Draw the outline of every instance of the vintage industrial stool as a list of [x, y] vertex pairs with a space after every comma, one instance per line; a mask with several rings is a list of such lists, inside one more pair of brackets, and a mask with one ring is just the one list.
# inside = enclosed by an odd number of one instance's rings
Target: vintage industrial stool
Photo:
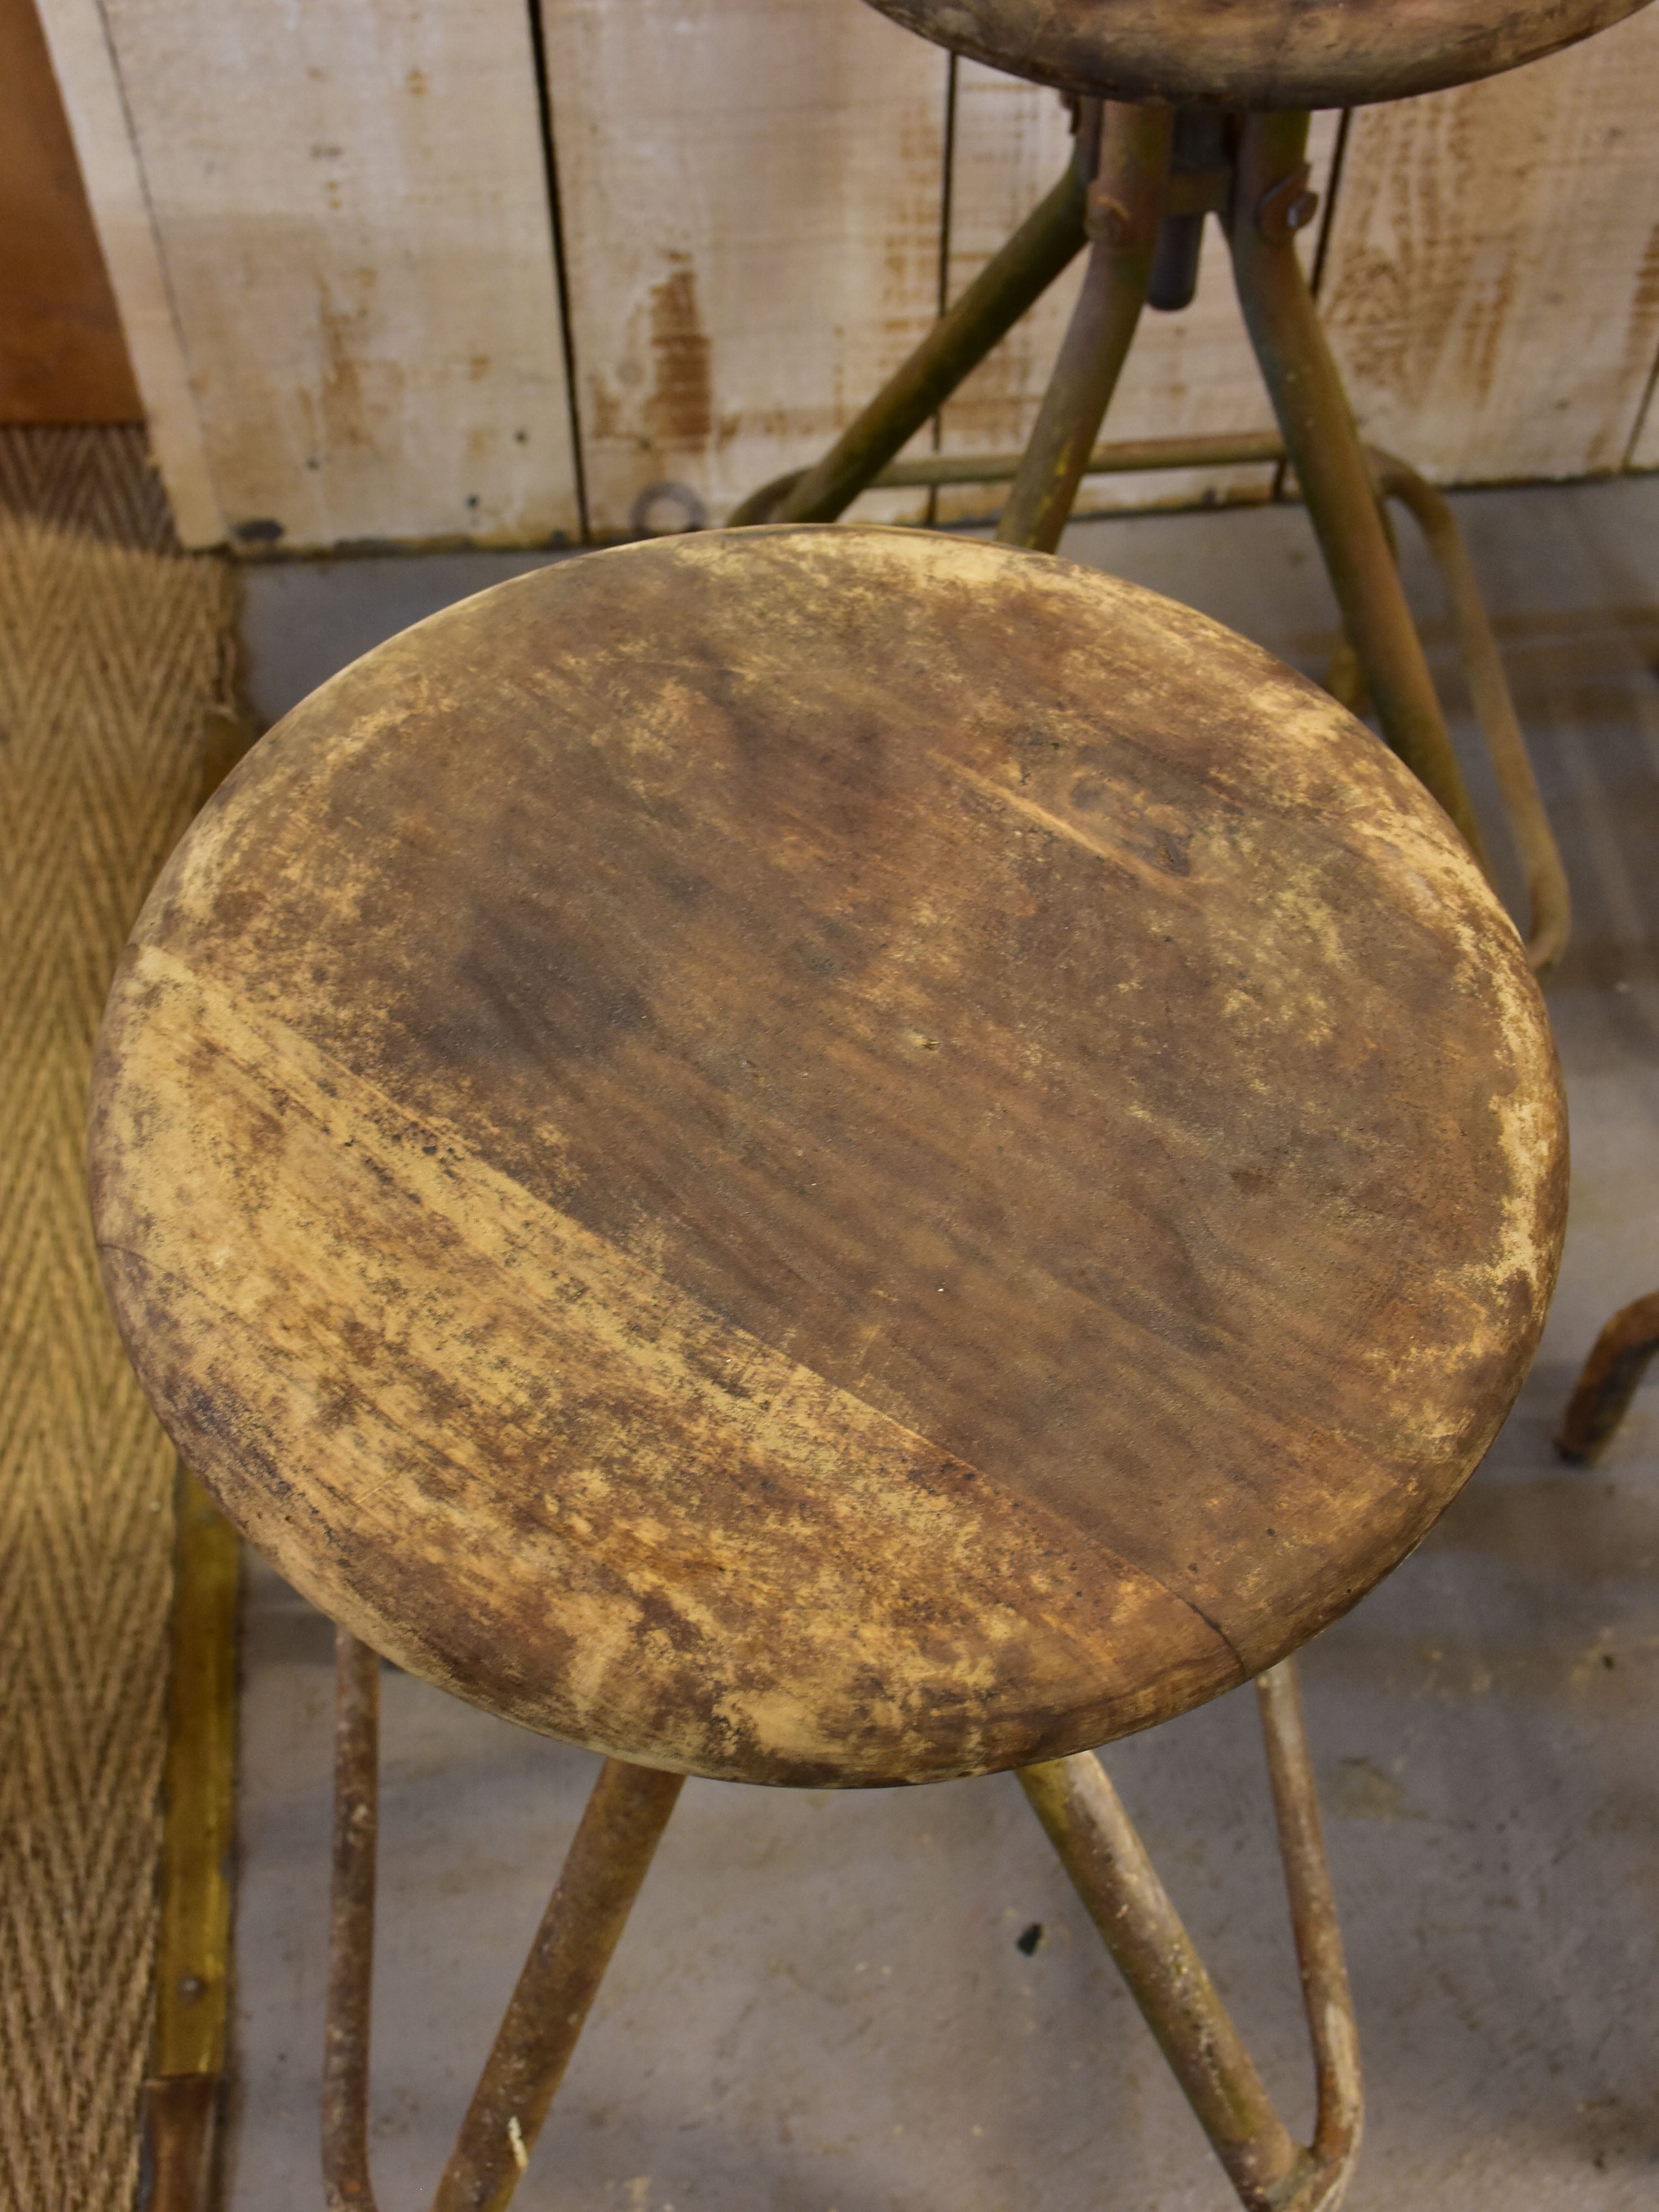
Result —
[[[256, 1547], [343, 1626], [325, 2134], [331, 2204], [370, 2205], [365, 2128], [374, 1838], [376, 1652], [501, 1716], [609, 1755], [435, 2200], [447, 2212], [506, 2203], [685, 1773], [781, 1785], [889, 1786], [1015, 1768], [1247, 2206], [1334, 2204], [1358, 2140], [1353, 2024], [1288, 1653], [1351, 1605], [1419, 1540], [1485, 1452], [1531, 1359], [1556, 1266], [1565, 1200], [1563, 1107], [1541, 1004], [1516, 934], [1432, 800], [1346, 709], [1253, 646], [1172, 602], [1043, 555], [911, 531], [793, 526], [656, 541], [544, 569], [435, 616], [338, 675], [267, 735], [196, 822], [145, 907], [112, 990], [94, 1085], [91, 1181], [105, 1279], [137, 1370], [176, 1443]], [[1090, 1747], [1177, 1714], [1257, 1676], [1320, 2087], [1312, 2148], [1289, 2140]]]
[[[1078, 154], [1065, 176], [820, 464], [771, 483], [736, 511], [733, 522], [833, 520], [868, 486], [1012, 480], [999, 534], [1006, 544], [1054, 550], [1085, 472], [1289, 460], [1319, 540], [1346, 632], [1331, 686], [1351, 706], [1373, 701], [1383, 737], [1436, 795], [1486, 865], [1475, 818], [1395, 567], [1382, 500], [1396, 498], [1414, 514], [1442, 570], [1475, 709], [1530, 898], [1529, 951], [1534, 969], [1547, 970], [1565, 947], [1571, 917], [1567, 884], [1466, 551], [1447, 502], [1402, 461], [1362, 447], [1295, 246], [1318, 206], [1304, 156], [1310, 110], [1381, 102], [1473, 80], [1530, 61], [1635, 12], [1644, 0], [872, 0], [882, 11], [956, 52], [1066, 91], [1078, 116]], [[1228, 238], [1242, 309], [1282, 434], [1152, 440], [1096, 447], [1095, 441], [1144, 306], [1179, 309], [1193, 298], [1206, 214], [1216, 214]], [[1024, 455], [894, 458], [1072, 261], [1091, 242], [1087, 275]]]

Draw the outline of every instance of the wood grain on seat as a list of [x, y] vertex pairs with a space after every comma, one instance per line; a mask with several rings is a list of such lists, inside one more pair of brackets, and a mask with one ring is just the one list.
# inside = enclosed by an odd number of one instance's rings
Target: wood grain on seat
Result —
[[1540, 58], [1634, 14], [1647, 0], [872, 0], [881, 12], [944, 46], [1018, 76], [1099, 96], [1255, 109], [1336, 108], [1401, 98], [1483, 78]]
[[1563, 1112], [1546, 1020], [1514, 932], [1426, 795], [1368, 733], [1317, 690], [1231, 633], [1145, 591], [1039, 555], [905, 531], [793, 528], [695, 536], [592, 556], [503, 585], [398, 636], [325, 686], [262, 741], [184, 841], [140, 921], [111, 999], [94, 1091], [92, 1184], [106, 1278], [137, 1366], [179, 1447], [251, 1539], [301, 1590], [409, 1668], [530, 1726], [641, 1760], [763, 1782], [884, 1784], [1026, 1763], [1156, 1723], [1259, 1671], [1343, 1610], [1422, 1536], [1488, 1446], [1531, 1358], [1558, 1258], [1565, 1181]]

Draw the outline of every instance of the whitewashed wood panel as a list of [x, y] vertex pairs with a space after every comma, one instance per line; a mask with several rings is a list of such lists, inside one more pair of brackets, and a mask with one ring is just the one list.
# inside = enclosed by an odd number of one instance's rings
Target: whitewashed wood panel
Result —
[[1325, 272], [1324, 311], [1362, 422], [1370, 435], [1443, 482], [1559, 477], [1618, 468], [1624, 463], [1659, 345], [1659, 8], [1651, 8], [1580, 46], [1499, 79], [1356, 115]]
[[[1146, 313], [1102, 432], [1109, 439], [1269, 430], [1274, 420], [1238, 310], [1225, 244], [1216, 224], [1206, 224], [1198, 292], [1190, 307], [1176, 314]], [[955, 298], [1061, 173], [1072, 148], [1069, 123], [1057, 94], [966, 61], [958, 69], [948, 268], [951, 296]], [[1082, 258], [967, 383], [943, 412], [943, 447], [952, 453], [1018, 450], [1030, 429], [1083, 275]], [[1253, 467], [1087, 478], [1079, 501], [1080, 513], [1267, 496], [1273, 471]], [[941, 520], [994, 514], [1005, 496], [1004, 489], [968, 487], [941, 494]], [[1316, 189], [1326, 190], [1340, 116], [1316, 116], [1309, 151]], [[1316, 252], [1316, 225], [1301, 243], [1305, 258]]]
[[579, 528], [530, 23], [522, 0], [359, 0], [349, 7], [301, 0], [103, 0], [104, 13], [199, 413], [212, 487], [234, 537], [247, 544], [323, 548], [345, 540], [453, 538], [530, 543]]
[[[591, 523], [596, 537], [628, 533], [653, 485], [683, 485], [696, 510], [717, 523], [759, 483], [816, 459], [925, 331], [937, 308], [946, 58], [857, 0], [542, 0], [559, 177], [578, 407]], [[882, 494], [860, 504], [860, 514], [916, 514], [915, 498]], [[672, 523], [677, 503], [668, 498], [652, 519]]]
[[168, 494], [179, 536], [188, 548], [210, 547], [223, 541], [225, 529], [161, 253], [99, 0], [36, 0], [147, 419], [151, 450]]

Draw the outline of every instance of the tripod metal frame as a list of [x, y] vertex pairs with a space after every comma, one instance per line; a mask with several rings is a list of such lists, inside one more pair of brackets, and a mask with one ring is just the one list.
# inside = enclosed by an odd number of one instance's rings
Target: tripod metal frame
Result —
[[[1087, 100], [1078, 102], [1078, 151], [1066, 174], [819, 464], [765, 485], [735, 512], [732, 523], [835, 520], [866, 487], [1008, 479], [1012, 489], [997, 535], [1005, 543], [1054, 550], [1085, 475], [1090, 471], [1277, 459], [1292, 466], [1324, 557], [1346, 634], [1332, 688], [1353, 706], [1370, 697], [1385, 739], [1436, 797], [1490, 876], [1480, 834], [1398, 571], [1383, 500], [1399, 500], [1422, 526], [1449, 592], [1454, 625], [1505, 814], [1528, 881], [1529, 960], [1542, 973], [1560, 956], [1571, 921], [1566, 881], [1463, 542], [1444, 500], [1403, 463], [1362, 446], [1295, 245], [1318, 207], [1304, 154], [1310, 116], [1293, 112], [1230, 116]], [[1149, 441], [1121, 447], [1095, 443], [1144, 306], [1180, 306], [1190, 294], [1199, 228], [1206, 212], [1219, 218], [1229, 243], [1241, 308], [1279, 426], [1279, 437]], [[1024, 454], [985, 459], [938, 456], [895, 465], [895, 457], [1086, 245], [1086, 276]]]
[[[1357, 2035], [1296, 1677], [1287, 1659], [1257, 1679], [1261, 1717], [1316, 2078], [1317, 2118], [1311, 2147], [1291, 2139], [1097, 1755], [1085, 1753], [1021, 1770], [1018, 1778], [1248, 2212], [1334, 2212], [1357, 2157], [1363, 2113]], [[433, 2200], [434, 2212], [503, 2212], [516, 2188], [679, 1792], [684, 1777], [610, 1758], [601, 1770]], [[343, 1628], [337, 1631], [334, 1863], [323, 2101], [324, 2172], [329, 2212], [376, 2212], [368, 2151], [370, 2024], [377, 1844], [379, 1658]]]

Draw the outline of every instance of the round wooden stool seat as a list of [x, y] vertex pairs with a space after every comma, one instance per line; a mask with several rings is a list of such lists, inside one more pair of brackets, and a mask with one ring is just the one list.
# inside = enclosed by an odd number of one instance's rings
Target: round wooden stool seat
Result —
[[872, 0], [881, 11], [939, 44], [1018, 76], [1100, 97], [1259, 109], [1341, 107], [1398, 99], [1494, 75], [1555, 51], [1634, 13], [1647, 0]]
[[1514, 930], [1414, 780], [1324, 694], [1231, 633], [1142, 590], [1042, 556], [914, 532], [799, 527], [696, 536], [587, 556], [499, 586], [399, 635], [325, 685], [260, 743], [184, 839], [140, 920], [112, 992], [95, 1079], [91, 1161], [101, 1261], [132, 1358], [171, 1436], [252, 1541], [314, 1601], [409, 1669], [528, 1726], [643, 1762], [758, 1782], [871, 1784], [968, 1773], [1060, 1754], [1164, 1719], [1266, 1668], [1345, 1609], [1419, 1540], [1491, 1443], [1532, 1356], [1556, 1265], [1564, 1207], [1564, 1122], [1549, 1034]]

